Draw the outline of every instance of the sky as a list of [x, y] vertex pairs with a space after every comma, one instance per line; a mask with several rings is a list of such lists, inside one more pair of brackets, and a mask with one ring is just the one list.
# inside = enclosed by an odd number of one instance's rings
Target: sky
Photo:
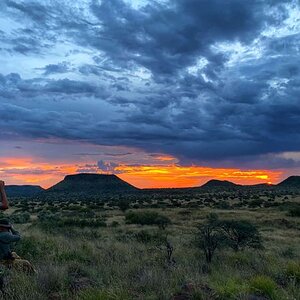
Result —
[[85, 172], [115, 174], [140, 188], [198, 186], [213, 178], [244, 184], [276, 183], [290, 175], [300, 175], [300, 2], [295, 0], [227, 0], [79, 0], [75, 1], [63, 0], [0, 0], [0, 178], [8, 184], [39, 184], [46, 188], [63, 179], [64, 175]]

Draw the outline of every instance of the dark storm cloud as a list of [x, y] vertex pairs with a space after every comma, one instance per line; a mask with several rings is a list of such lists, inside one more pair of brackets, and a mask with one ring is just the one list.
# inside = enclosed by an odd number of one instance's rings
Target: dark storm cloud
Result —
[[102, 152], [96, 153], [90, 153], [86, 152], [88, 153], [76, 153], [71, 155], [80, 156], [100, 156], [102, 155], [114, 157], [122, 157], [134, 154], [129, 152], [123, 153], [106, 153]]
[[69, 112], [63, 112], [59, 113], [54, 111], [45, 111], [41, 109], [27, 109], [19, 106], [3, 103], [0, 108], [0, 113], [1, 117], [0, 124], [3, 129], [2, 133], [3, 135], [8, 134], [25, 136], [33, 138], [63, 137], [76, 138], [80, 137], [80, 133], [79, 129], [80, 127], [83, 131], [86, 126], [85, 123], [85, 119], [87, 116], [79, 113]]
[[47, 8], [47, 7], [37, 2], [29, 2], [23, 3], [21, 2], [8, 0], [4, 0], [4, 5], [5, 3], [7, 7], [15, 9], [19, 11], [25, 15], [29, 16], [30, 18], [38, 23], [46, 21], [49, 16], [50, 18], [50, 12]]
[[[120, 0], [111, 1], [104, 1], [99, 5], [95, 0], [91, 7], [93, 13], [101, 22], [102, 26], [101, 30], [91, 32], [85, 36], [86, 42], [96, 48], [103, 50], [118, 64], [125, 64], [125, 62], [132, 61], [143, 66], [152, 71], [153, 74], [173, 74], [185, 67], [193, 64], [198, 56], [204, 56], [213, 64], [222, 65], [226, 58], [212, 53], [210, 46], [216, 42], [238, 40], [248, 42], [255, 38], [262, 27], [275, 20], [265, 14], [266, 5], [261, 1], [242, 1], [234, 0], [227, 2], [216, 0], [209, 0], [197, 1], [193, 0], [183, 1], [173, 1], [167, 5], [148, 5], [139, 12], [129, 7]], [[84, 39], [80, 34], [77, 38]]]
[[97, 93], [97, 87], [85, 82], [81, 82], [67, 79], [63, 79], [61, 80], [53, 81], [48, 83], [44, 88], [45, 92], [62, 93], [70, 94], [83, 93], [93, 93], [91, 94]]
[[[0, 35], [12, 55], [25, 54], [29, 56], [44, 52], [58, 43], [63, 50], [67, 43], [73, 43], [74, 50], [61, 57], [60, 63], [52, 64], [46, 63], [34, 69], [44, 72], [38, 78], [25, 79], [18, 74], [0, 75], [0, 97], [4, 101], [0, 109], [0, 124], [4, 134], [26, 136], [31, 138], [50, 137], [85, 140], [98, 144], [134, 146], [148, 151], [171, 154], [179, 158], [182, 163], [200, 163], [219, 161], [241, 164], [245, 158], [253, 157], [253, 161], [261, 162], [265, 155], [288, 151], [300, 151], [300, 34], [295, 20], [286, 26], [290, 13], [299, 8], [299, 3], [295, 1], [189, 0], [175, 0], [161, 4], [157, 1], [151, 1], [140, 9], [135, 9], [121, 0], [101, 1], [92, 1], [81, 10], [77, 10], [66, 3], [56, 1], [44, 3], [6, 0], [0, 4], [2, 10], [8, 17], [20, 22], [24, 19], [24, 26], [14, 30], [14, 39], [4, 30]], [[94, 99], [105, 100], [106, 110], [100, 116], [93, 106], [88, 113], [89, 100]], [[268, 163], [279, 166], [295, 167], [289, 159], [268, 159]], [[68, 103], [70, 97], [75, 98], [78, 104], [65, 107], [62, 103]], [[51, 107], [48, 100], [53, 98], [61, 103], [59, 107]], [[32, 104], [38, 98], [39, 108]], [[80, 60], [88, 55], [90, 59]]]
[[79, 68], [79, 72], [85, 75], [91, 75], [89, 74], [97, 75], [101, 75], [103, 73], [103, 69], [97, 66], [85, 64], [86, 65], [84, 65]]
[[[140, 10], [135, 10], [120, 0], [112, 0], [110, 1], [91, 1], [90, 9], [98, 22], [94, 23], [74, 14], [74, 10], [64, 8], [64, 4], [53, 6], [45, 5], [35, 2], [27, 3], [23, 2], [5, 1], [6, 6], [20, 12], [33, 23], [32, 27], [41, 31], [64, 33], [73, 38], [79, 43], [83, 43], [105, 52], [111, 60], [105, 60], [101, 67], [110, 70], [120, 70], [120, 68], [132, 68], [136, 64], [142, 65], [156, 74], [173, 74], [185, 67], [193, 64], [198, 56], [206, 57], [212, 65], [222, 65], [226, 60], [226, 56], [213, 53], [209, 47], [217, 42], [239, 40], [243, 42], [248, 42], [255, 38], [261, 29], [266, 26], [279, 21], [265, 11], [270, 7], [274, 7], [275, 1], [250, 1], [232, 0], [228, 2], [217, 0], [201, 0], [173, 1], [167, 4], [159, 4], [154, 2]], [[17, 47], [29, 51], [28, 45], [32, 45], [40, 43], [41, 34], [36, 39], [33, 34], [26, 38], [33, 40]], [[52, 41], [58, 37], [53, 34], [49, 34], [43, 37]], [[281, 9], [281, 17], [284, 16], [285, 9]]]
[[0, 97], [7, 98], [29, 97], [33, 97], [44, 96], [54, 94], [65, 95], [83, 94], [92, 95], [102, 98], [107, 98], [109, 94], [105, 87], [94, 84], [89, 83], [85, 81], [80, 81], [72, 80], [65, 78], [66, 79], [53, 80], [38, 78], [31, 80], [23, 80], [20, 75], [15, 73], [12, 73], [4, 76], [0, 73]]
[[63, 62], [62, 63], [54, 64], [50, 64], [45, 66], [45, 67], [41, 69], [44, 70], [44, 75], [47, 75], [59, 73], [66, 73], [72, 70], [70, 68], [68, 64], [69, 63]]

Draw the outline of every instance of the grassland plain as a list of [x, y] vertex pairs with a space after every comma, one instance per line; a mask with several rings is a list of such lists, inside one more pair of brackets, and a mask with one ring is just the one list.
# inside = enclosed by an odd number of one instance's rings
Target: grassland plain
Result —
[[[1, 299], [37, 300], [41, 299], [81, 299], [85, 300], [108, 299], [114, 300], [143, 299], [300, 299], [300, 217], [291, 216], [290, 210], [299, 208], [300, 198], [297, 194], [289, 195], [271, 195], [262, 194], [254, 197], [238, 199], [236, 195], [225, 194], [226, 206], [220, 192], [197, 195], [175, 197], [167, 196], [152, 201], [140, 199], [131, 202], [126, 213], [120, 210], [117, 202], [86, 201], [82, 199], [42, 201], [35, 199], [14, 199], [12, 208], [7, 215], [16, 223], [15, 228], [22, 233], [23, 239], [16, 245], [15, 249], [19, 255], [31, 261], [39, 272], [32, 276], [11, 271], [4, 271], [5, 291]], [[211, 264], [207, 265], [203, 252], [194, 243], [198, 225], [204, 222], [207, 215], [212, 212], [217, 213], [220, 219], [248, 220], [257, 226], [262, 236], [264, 248], [259, 250], [247, 249], [236, 252], [228, 248], [217, 251]], [[167, 217], [173, 222], [164, 228], [154, 225], [129, 224], [124, 220], [129, 211], [139, 214], [151, 211]]]

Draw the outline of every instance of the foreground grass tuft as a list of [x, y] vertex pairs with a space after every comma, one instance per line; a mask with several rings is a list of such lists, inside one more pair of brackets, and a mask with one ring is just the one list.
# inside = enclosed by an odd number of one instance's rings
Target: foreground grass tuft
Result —
[[268, 297], [271, 299], [277, 299], [276, 294], [277, 286], [275, 282], [269, 277], [264, 275], [259, 275], [252, 278], [249, 283], [250, 289], [250, 291], [255, 293], [256, 294]]

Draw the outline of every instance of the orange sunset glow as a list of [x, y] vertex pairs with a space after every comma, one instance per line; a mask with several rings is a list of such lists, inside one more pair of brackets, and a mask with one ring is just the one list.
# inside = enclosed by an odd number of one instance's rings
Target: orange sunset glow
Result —
[[282, 173], [277, 171], [277, 172], [265, 170], [249, 170], [245, 171], [238, 169], [213, 168], [197, 166], [184, 167], [175, 165], [171, 165], [169, 166], [137, 166], [133, 167], [127, 166], [121, 166], [116, 169], [122, 173], [118, 176], [126, 181], [130, 182], [132, 184], [141, 188], [158, 188], [181, 187], [190, 187], [202, 185], [207, 181], [211, 179], [228, 180], [240, 184], [273, 183], [277, 182]]
[[61, 164], [57, 165], [53, 165], [46, 162], [35, 162], [30, 158], [5, 158], [0, 161], [0, 177], [5, 180], [7, 184], [31, 184], [40, 185], [46, 188], [54, 184], [61, 179], [67, 174], [75, 173], [77, 169], [76, 165]]
[[[115, 173], [122, 179], [140, 188], [174, 188], [199, 186], [211, 179], [229, 180], [239, 184], [277, 183], [283, 173], [279, 171], [261, 170], [242, 170], [235, 168], [216, 168], [197, 166], [181, 166], [177, 164], [167, 164], [165, 163], [175, 159], [169, 156], [158, 156], [156, 161], [163, 161], [165, 164], [145, 165], [133, 165], [120, 164], [111, 172], [104, 172], [98, 169], [92, 162], [88, 162], [90, 167], [88, 172], [99, 173]], [[83, 166], [73, 163], [60, 163], [52, 164], [47, 162], [35, 161], [31, 158], [6, 158], [1, 160], [0, 165], [0, 177], [5, 180], [8, 184], [36, 184], [47, 188], [61, 180], [65, 175], [70, 174], [79, 173]]]

